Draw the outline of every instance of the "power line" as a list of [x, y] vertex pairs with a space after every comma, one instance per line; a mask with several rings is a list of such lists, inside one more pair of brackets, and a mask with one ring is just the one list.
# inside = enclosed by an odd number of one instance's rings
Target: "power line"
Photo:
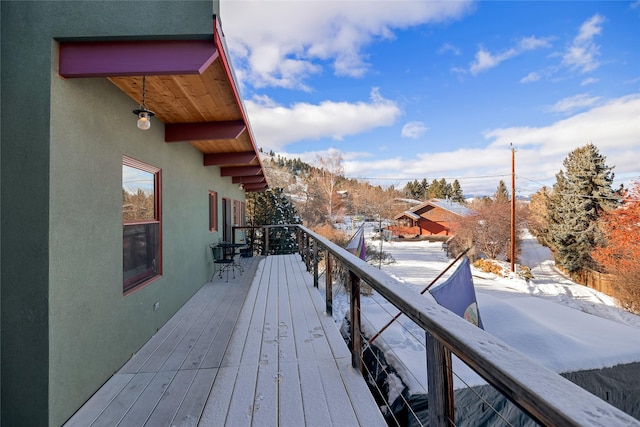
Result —
[[[399, 177], [395, 178], [387, 177], [350, 177], [344, 176], [348, 179], [365, 180], [374, 180], [397, 181], [403, 181], [407, 180], [411, 181], [415, 180], [424, 179], [428, 180], [428, 177], [417, 178], [405, 177]], [[512, 174], [500, 174], [498, 175], [485, 175], [477, 176], [455, 177], [442, 177], [438, 179], [453, 180], [481, 179], [487, 178], [508, 177]], [[433, 178], [437, 180], [437, 178]]]

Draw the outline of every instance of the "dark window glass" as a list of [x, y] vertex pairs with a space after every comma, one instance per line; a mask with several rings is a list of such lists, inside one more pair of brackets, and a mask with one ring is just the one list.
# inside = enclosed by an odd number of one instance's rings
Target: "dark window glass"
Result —
[[161, 170], [123, 155], [122, 183], [123, 209], [123, 292], [128, 292], [162, 274], [161, 248]]

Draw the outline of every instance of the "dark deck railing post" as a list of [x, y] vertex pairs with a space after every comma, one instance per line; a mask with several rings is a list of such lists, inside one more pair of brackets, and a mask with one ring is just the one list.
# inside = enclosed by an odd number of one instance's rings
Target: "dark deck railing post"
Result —
[[429, 413], [429, 426], [436, 427], [446, 427], [453, 424], [454, 420], [453, 397], [453, 388], [451, 372], [451, 353], [440, 342], [427, 332], [425, 330], [426, 342], [426, 348]]
[[305, 232], [305, 263], [307, 271], [310, 271], [310, 241], [309, 234]]
[[269, 230], [271, 230], [267, 227], [264, 227], [263, 229], [263, 233], [265, 237], [265, 240], [264, 251], [263, 255], [269, 255]]
[[352, 366], [362, 373], [362, 363], [361, 359], [362, 351], [361, 326], [360, 305], [360, 279], [351, 271], [349, 271], [350, 299], [350, 324], [351, 340]]
[[319, 253], [319, 245], [317, 241], [314, 241], [314, 248], [313, 267], [314, 287], [318, 288], [319, 286], [318, 279], [318, 275]]
[[326, 249], [325, 262], [325, 280], [326, 308], [327, 314], [332, 315], [332, 265], [331, 254], [328, 249]]
[[[303, 226], [297, 225], [306, 235], [306, 242], [311, 237], [330, 254], [327, 258], [329, 266], [327, 276], [331, 275], [331, 263], [338, 262], [347, 269], [351, 300], [350, 307], [352, 365], [363, 372], [360, 297], [360, 281], [370, 284], [375, 291], [430, 335], [427, 339], [427, 350], [429, 394], [429, 408], [433, 409], [431, 426], [449, 425], [454, 419], [451, 371], [451, 354], [455, 354], [459, 359], [482, 377], [505, 397], [525, 412], [537, 423], [543, 425], [585, 425], [585, 420], [589, 420], [588, 425], [635, 425], [638, 421], [625, 413], [513, 349], [452, 313], [440, 308], [426, 298], [416, 298], [417, 293], [408, 291], [406, 286], [387, 276], [383, 278], [379, 270], [358, 259], [342, 248]], [[530, 370], [521, 371], [520, 366], [536, 367], [536, 379], [529, 377]], [[497, 344], [487, 353], [485, 344], [493, 343]], [[310, 250], [307, 243], [305, 255]], [[329, 283], [327, 291], [332, 289]]]

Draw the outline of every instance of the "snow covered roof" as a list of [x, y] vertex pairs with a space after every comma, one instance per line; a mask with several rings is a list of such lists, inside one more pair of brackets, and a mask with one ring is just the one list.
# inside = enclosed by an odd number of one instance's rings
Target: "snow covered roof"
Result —
[[407, 211], [405, 211], [395, 216], [394, 219], [398, 219], [404, 216], [406, 216], [411, 218], [415, 220], [417, 220], [421, 217], [420, 216], [409, 210]]
[[443, 209], [453, 213], [459, 216], [466, 216], [471, 215], [473, 211], [460, 203], [456, 202], [446, 199], [439, 199], [435, 198], [427, 201], [421, 204], [410, 209], [410, 211], [415, 212], [424, 208], [429, 205]]

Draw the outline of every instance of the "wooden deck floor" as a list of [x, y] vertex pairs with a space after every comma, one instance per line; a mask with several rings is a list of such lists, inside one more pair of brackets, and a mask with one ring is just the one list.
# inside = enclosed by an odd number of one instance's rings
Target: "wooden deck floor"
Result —
[[66, 426], [282, 426], [387, 426], [363, 379], [350, 365], [351, 356], [332, 318], [325, 315], [323, 301], [297, 254], [253, 259], [244, 274], [226, 282], [224, 276], [207, 284], [114, 376], [67, 422]]

